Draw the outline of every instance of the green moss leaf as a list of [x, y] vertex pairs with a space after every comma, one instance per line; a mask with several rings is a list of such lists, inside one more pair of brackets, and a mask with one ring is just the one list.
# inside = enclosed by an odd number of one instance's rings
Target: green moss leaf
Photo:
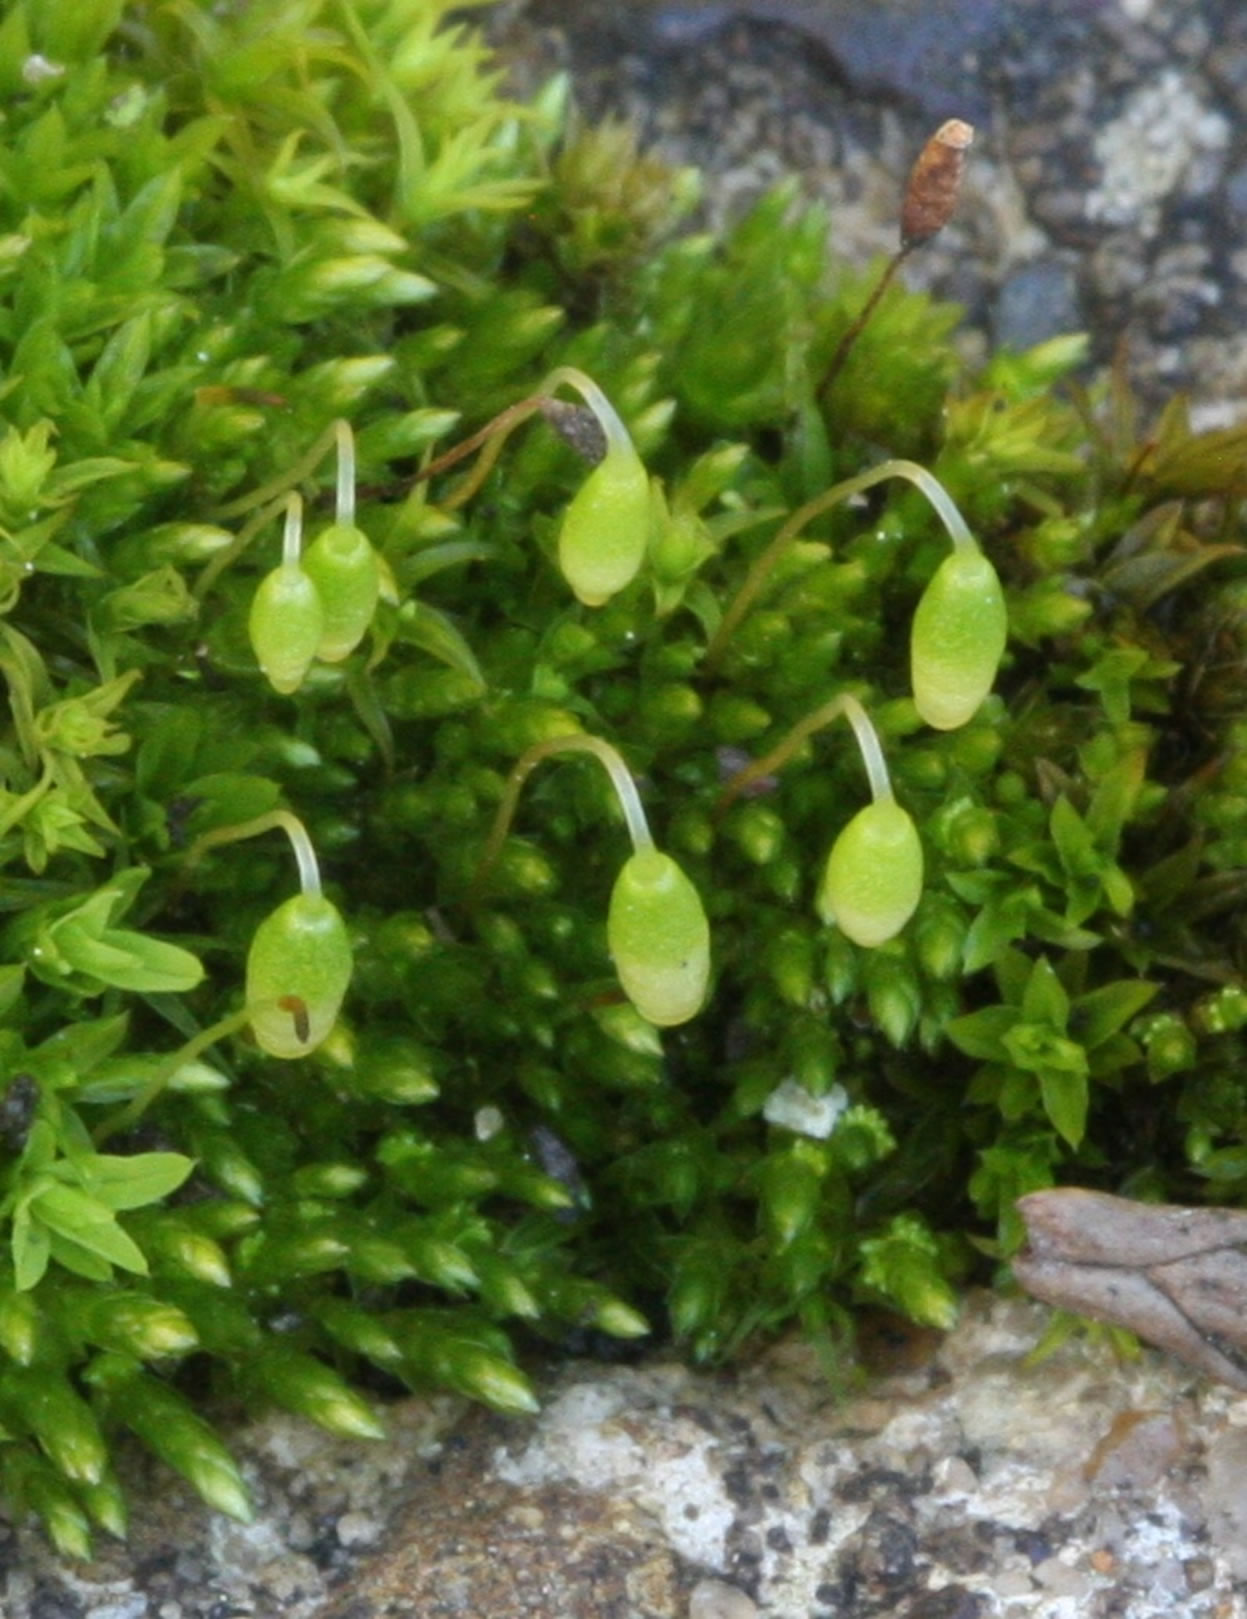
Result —
[[147, 1274], [147, 1260], [137, 1245], [120, 1227], [107, 1204], [71, 1186], [52, 1184], [35, 1191], [29, 1201], [30, 1215], [46, 1229], [51, 1240], [53, 1255], [69, 1268], [92, 1279], [107, 1279], [112, 1265], [140, 1274]]
[[112, 1210], [132, 1209], [160, 1200], [182, 1185], [194, 1167], [192, 1160], [180, 1154], [167, 1152], [151, 1152], [122, 1156], [91, 1154], [74, 1161], [74, 1172], [90, 1190], [91, 1194]]
[[1088, 1075], [1072, 1067], [1058, 1069], [1044, 1067], [1039, 1073], [1040, 1089], [1044, 1111], [1055, 1129], [1071, 1148], [1077, 1149], [1082, 1143], [1085, 1132], [1089, 1097]]
[[1155, 997], [1160, 986], [1155, 983], [1125, 980], [1108, 984], [1078, 997], [1073, 1007], [1070, 1021], [1084, 1047], [1091, 1052], [1120, 1030]]
[[1008, 1054], [1003, 1040], [1017, 1022], [1016, 1010], [1007, 1006], [988, 1006], [951, 1021], [947, 1026], [946, 1033], [955, 1046], [966, 1054], [990, 1062], [1007, 1061]]

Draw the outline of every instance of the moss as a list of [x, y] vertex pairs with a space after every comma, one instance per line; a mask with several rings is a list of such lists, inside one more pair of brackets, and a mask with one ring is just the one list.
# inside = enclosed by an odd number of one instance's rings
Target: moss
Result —
[[[1006, 1257], [1018, 1237], [1014, 1198], [1058, 1179], [1227, 1200], [1244, 1190], [1244, 807], [1240, 504], [1245, 434], [1191, 432], [1182, 402], [1142, 425], [1119, 377], [1090, 393], [1069, 381], [1082, 352], [1071, 339], [967, 373], [950, 340], [957, 312], [891, 285], [839, 363], [880, 271], [828, 260], [828, 221], [781, 189], [719, 242], [675, 230], [693, 191], [609, 130], [563, 133], [563, 91], [511, 107], [475, 34], [438, 0], [260, 0], [235, 8], [82, 1], [70, 26], [34, 0], [0, 5], [7, 136], [0, 160], [0, 656], [9, 707], [0, 742], [2, 1201], [0, 1484], [73, 1554], [124, 1523], [109, 1444], [131, 1429], [224, 1511], [247, 1512], [245, 1488], [192, 1391], [288, 1407], [343, 1433], [374, 1433], [378, 1390], [447, 1387], [512, 1411], [533, 1405], [517, 1354], [583, 1332], [667, 1335], [703, 1361], [798, 1320], [833, 1352], [862, 1300], [944, 1323], [977, 1252]], [[637, 829], [592, 761], [547, 746], [571, 735], [609, 742], [638, 783], [645, 819], [708, 913], [713, 967], [706, 1009], [660, 1031], [623, 997], [607, 941], [611, 893]], [[910, 624], [949, 541], [921, 489], [880, 475], [886, 456], [915, 459], [938, 478], [1003, 583], [1010, 638], [992, 691], [963, 726], [928, 729], [910, 694]], [[922, 842], [922, 892], [911, 921], [866, 949], [815, 910], [829, 849], [887, 778]], [[281, 558], [280, 519], [298, 496], [309, 538], [340, 525], [367, 575], [341, 635], [309, 637], [307, 668], [274, 690], [251, 643], [288, 626], [251, 608]], [[245, 997], [250, 945], [275, 911], [321, 885], [348, 930], [354, 973], [337, 1021], [301, 940], [297, 989], [270, 950]], [[599, 456], [628, 461], [627, 568], [586, 606], [559, 570], [568, 507], [577, 557], [593, 539], [574, 500]], [[873, 717], [888, 770], [865, 777], [848, 732], [802, 725], [853, 700]], [[303, 564], [295, 535], [285, 563], [326, 594], [324, 558]], [[493, 841], [509, 775], [540, 756]], [[592, 379], [583, 405], [552, 397], [569, 372]], [[314, 857], [264, 834], [299, 819]], [[347, 955], [334, 925], [334, 997]]]

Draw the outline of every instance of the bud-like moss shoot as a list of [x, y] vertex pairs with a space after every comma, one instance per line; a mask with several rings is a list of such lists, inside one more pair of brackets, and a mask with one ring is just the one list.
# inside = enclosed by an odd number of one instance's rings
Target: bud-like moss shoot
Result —
[[246, 973], [246, 1015], [259, 1046], [270, 1055], [288, 1059], [307, 1055], [324, 1041], [334, 1024], [351, 977], [352, 953], [346, 926], [338, 909], [322, 894], [316, 856], [303, 824], [287, 811], [277, 810], [237, 825], [215, 829], [199, 839], [190, 851], [193, 860], [210, 847], [251, 837], [279, 827], [289, 837], [299, 870], [300, 892], [277, 907], [257, 928], [249, 950]]
[[954, 729], [968, 722], [991, 690], [1007, 640], [1007, 613], [1000, 581], [992, 564], [967, 536], [934, 573], [917, 605], [911, 629], [911, 678], [915, 703], [922, 718], [935, 729]]
[[837, 837], [829, 855], [815, 901], [820, 920], [837, 925], [855, 943], [872, 949], [897, 935], [912, 915], [922, 894], [923, 853], [913, 819], [892, 798], [876, 800], [858, 812]]
[[835, 924], [856, 944], [872, 948], [894, 937], [910, 919], [922, 894], [923, 852], [912, 818], [896, 803], [878, 737], [861, 703], [850, 694], [841, 694], [800, 720], [773, 749], [732, 778], [719, 798], [719, 815], [755, 782], [778, 771], [810, 736], [843, 715], [850, 723], [863, 758], [874, 802], [858, 812], [838, 836], [828, 858], [814, 904], [822, 922]]
[[650, 496], [648, 475], [620, 418], [598, 386], [576, 369], [564, 366], [551, 374], [546, 386], [550, 389], [564, 383], [579, 391], [604, 433], [607, 449], [569, 504], [559, 531], [558, 552], [560, 570], [580, 601], [597, 607], [632, 582], [644, 561], [650, 534]]
[[[620, 417], [596, 383], [575, 367], [561, 366], [550, 374], [535, 393], [507, 408], [472, 436], [434, 460], [417, 477], [430, 478], [479, 450], [475, 468], [441, 504], [446, 511], [462, 505], [479, 489], [510, 433], [536, 413], [552, 414], [555, 390], [566, 385], [581, 395], [601, 430], [606, 450], [567, 507], [559, 532], [558, 555], [560, 570], [578, 598], [587, 605], [599, 606], [632, 581], [645, 558], [651, 529], [649, 478]], [[583, 451], [588, 447], [585, 435], [569, 437]]]
[[303, 569], [314, 584], [322, 606], [323, 625], [314, 655], [325, 662], [341, 662], [357, 647], [371, 625], [380, 594], [381, 569], [379, 556], [355, 522], [355, 464], [353, 436], [348, 422], [341, 420], [334, 423], [338, 453], [335, 521], [309, 547], [303, 558]]
[[616, 878], [608, 911], [607, 942], [623, 989], [641, 1016], [657, 1026], [672, 1026], [690, 1020], [704, 1004], [710, 973], [709, 928], [698, 892], [674, 860], [655, 848], [634, 781], [616, 750], [600, 739], [580, 733], [546, 740], [527, 750], [514, 767], [475, 875], [472, 892], [477, 895], [505, 840], [524, 781], [538, 763], [560, 752], [590, 752], [606, 768], [622, 808], [635, 851]]
[[687, 1021], [699, 1011], [706, 997], [710, 963], [708, 922], [695, 887], [672, 858], [652, 846], [636, 851], [623, 866], [612, 890], [607, 927], [609, 949], [626, 994], [644, 1018], [659, 1026], [673, 1026]]
[[324, 631], [324, 613], [320, 593], [301, 562], [302, 502], [300, 495], [292, 493], [287, 499], [282, 562], [262, 580], [252, 601], [248, 624], [250, 641], [261, 669], [277, 692], [287, 696], [298, 689], [318, 650]]
[[809, 523], [833, 507], [888, 479], [900, 478], [914, 485], [929, 501], [957, 547], [975, 544], [962, 515], [942, 485], [920, 464], [904, 459], [891, 459], [838, 483], [793, 511], [750, 568], [741, 587], [724, 612], [723, 617], [707, 648], [702, 668], [712, 672], [721, 659], [735, 630], [762, 592], [769, 577]]

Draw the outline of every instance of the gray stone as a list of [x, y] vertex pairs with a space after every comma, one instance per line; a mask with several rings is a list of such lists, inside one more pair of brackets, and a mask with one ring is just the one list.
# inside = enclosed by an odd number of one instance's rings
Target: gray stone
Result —
[[156, 1468], [131, 1455], [128, 1467], [135, 1502], [130, 1543], [104, 1546], [89, 1569], [57, 1563], [35, 1529], [14, 1530], [0, 1590], [4, 1619], [45, 1619], [52, 1613], [195, 1619], [231, 1612], [292, 1619], [734, 1619], [885, 1612], [899, 1619], [976, 1619], [1007, 1612], [1025, 1618], [1229, 1619], [1224, 1597], [1247, 1573], [1247, 1441], [1237, 1397], [1154, 1353], [1117, 1363], [1102, 1339], [1072, 1339], [1036, 1366], [1027, 1359], [1046, 1321], [1042, 1306], [974, 1294], [955, 1331], [891, 1373], [832, 1390], [811, 1349], [793, 1337], [733, 1372], [697, 1373], [668, 1358], [633, 1367], [562, 1366], [544, 1376], [542, 1412], [533, 1420], [501, 1418], [443, 1401], [406, 1400], [389, 1409], [390, 1439], [354, 1446], [281, 1418], [240, 1430], [233, 1438], [261, 1509], [250, 1530], [209, 1518]]
[[1022, 350], [1059, 335], [1083, 330], [1086, 324], [1081, 311], [1075, 274], [1068, 264], [1049, 258], [1026, 264], [1013, 271], [1001, 285], [992, 312], [992, 335], [996, 345]]

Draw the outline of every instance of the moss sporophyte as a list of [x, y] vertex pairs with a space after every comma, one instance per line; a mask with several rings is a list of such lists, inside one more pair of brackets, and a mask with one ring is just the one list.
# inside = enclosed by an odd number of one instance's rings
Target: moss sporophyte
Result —
[[897, 260], [859, 272], [828, 257], [836, 226], [782, 187], [719, 239], [678, 228], [696, 189], [610, 129], [577, 128], [560, 81], [524, 107], [506, 102], [479, 37], [441, 0], [255, 0], [241, 7], [0, 2], [6, 129], [0, 223], [0, 657], [8, 714], [0, 735], [0, 1491], [75, 1556], [125, 1524], [110, 1448], [128, 1429], [219, 1509], [246, 1516], [246, 1486], [192, 1390], [295, 1411], [341, 1434], [377, 1433], [385, 1391], [449, 1389], [516, 1413], [535, 1404], [521, 1357], [574, 1331], [669, 1338], [702, 1361], [799, 1322], [834, 1364], [865, 1301], [946, 1325], [971, 1266], [1017, 1248], [1019, 1194], [1082, 1176], [1240, 1197], [1247, 1095], [1241, 488], [1247, 432], [1195, 433], [1180, 400], [1143, 427], [1121, 375], [1077, 386], [1078, 339], [969, 368], [950, 341], [957, 313], [905, 289], [898, 267], [951, 209], [969, 129], [946, 126], [910, 177]]

